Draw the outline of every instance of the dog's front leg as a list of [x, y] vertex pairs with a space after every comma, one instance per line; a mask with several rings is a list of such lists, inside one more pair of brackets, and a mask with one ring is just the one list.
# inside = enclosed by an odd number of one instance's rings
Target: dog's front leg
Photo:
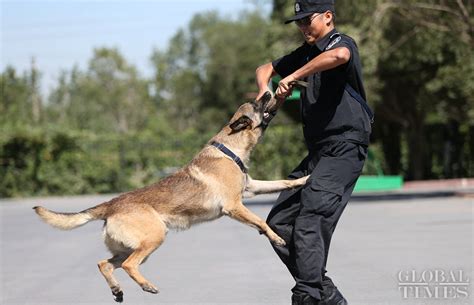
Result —
[[248, 176], [247, 184], [244, 193], [244, 197], [248, 198], [254, 196], [254, 195], [270, 193], [277, 192], [292, 188], [298, 187], [304, 185], [309, 177], [310, 176], [306, 176], [298, 179], [290, 180], [283, 180], [269, 181], [255, 180]]
[[266, 235], [272, 243], [279, 246], [283, 246], [286, 244], [284, 240], [275, 233], [266, 223], [266, 222], [249, 210], [240, 202], [239, 202], [230, 206], [224, 207], [223, 212], [226, 215], [232, 218], [257, 229], [262, 233]]

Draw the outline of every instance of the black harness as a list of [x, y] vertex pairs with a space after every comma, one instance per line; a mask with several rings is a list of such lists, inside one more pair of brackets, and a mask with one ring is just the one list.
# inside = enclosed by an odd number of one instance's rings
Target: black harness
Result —
[[226, 155], [230, 157], [240, 168], [243, 173], [247, 173], [247, 169], [241, 159], [229, 149], [224, 145], [220, 143], [216, 142], [213, 142], [210, 144], [217, 148]]
[[360, 94], [348, 83], [346, 83], [345, 90], [364, 108], [370, 119], [370, 123], [374, 123], [374, 115], [368, 104]]

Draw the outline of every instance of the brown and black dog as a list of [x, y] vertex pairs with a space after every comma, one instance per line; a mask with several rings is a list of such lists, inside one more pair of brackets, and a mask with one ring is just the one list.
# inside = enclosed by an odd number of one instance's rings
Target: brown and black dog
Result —
[[[111, 289], [116, 301], [123, 302], [123, 292], [113, 274], [114, 269], [121, 268], [147, 292], [158, 293], [158, 289], [140, 274], [138, 267], [162, 244], [169, 229], [186, 229], [195, 224], [216, 219], [225, 215], [256, 228], [268, 237], [271, 242], [277, 245], [286, 244], [263, 220], [247, 209], [242, 202], [243, 196], [275, 192], [304, 185], [308, 177], [292, 180], [264, 181], [254, 180], [246, 173], [245, 166], [252, 150], [262, 136], [272, 116], [264, 115], [267, 107], [276, 103], [268, 91], [259, 100], [241, 105], [228, 124], [194, 157], [190, 163], [175, 173], [152, 185], [123, 194], [107, 202], [77, 213], [59, 213], [50, 211], [42, 207], [34, 207], [36, 213], [46, 222], [54, 227], [65, 230], [70, 230], [93, 220], [104, 220], [104, 240], [113, 257], [99, 262], [98, 267]], [[220, 143], [240, 158], [242, 166], [212, 143]]]

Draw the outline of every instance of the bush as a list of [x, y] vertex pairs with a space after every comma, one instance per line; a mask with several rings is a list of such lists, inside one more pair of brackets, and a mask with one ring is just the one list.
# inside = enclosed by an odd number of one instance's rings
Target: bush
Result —
[[193, 131], [188, 131], [177, 137], [167, 135], [162, 137], [145, 132], [139, 135], [95, 134], [85, 132], [40, 130], [32, 131], [24, 131], [14, 132], [0, 139], [0, 158], [1, 162], [0, 173], [0, 197], [7, 197], [42, 195], [62, 195], [121, 192], [143, 186], [151, 183], [168, 173], [190, 161], [193, 156], [209, 138], [206, 134], [199, 134]]
[[[186, 165], [215, 133], [203, 133], [190, 129], [176, 135], [173, 130], [154, 132], [147, 130], [137, 134], [97, 134], [64, 129], [45, 129], [39, 129], [10, 132], [7, 136], [0, 137], [0, 197], [8, 197], [42, 195], [64, 195], [123, 192], [150, 184]], [[307, 154], [300, 124], [275, 124], [269, 128], [251, 156], [250, 173], [255, 179], [280, 179], [286, 177]], [[363, 173], [374, 174], [380, 166], [370, 166], [374, 161], [370, 159]], [[373, 145], [375, 160], [382, 158], [381, 150]]]

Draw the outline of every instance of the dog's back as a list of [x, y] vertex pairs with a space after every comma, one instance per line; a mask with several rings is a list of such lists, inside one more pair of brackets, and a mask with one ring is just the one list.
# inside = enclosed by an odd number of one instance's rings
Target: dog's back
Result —
[[115, 215], [132, 213], [138, 211], [149, 211], [151, 207], [166, 225], [167, 229], [185, 229], [193, 224], [214, 219], [222, 215], [222, 199], [241, 195], [245, 182], [234, 178], [241, 176], [229, 163], [233, 161], [215, 154], [215, 149], [207, 146], [185, 167], [173, 174], [151, 185], [125, 193], [107, 202], [77, 213], [64, 213], [54, 212], [42, 207], [34, 207], [37, 214], [47, 223], [58, 229], [69, 230], [83, 225], [93, 220], [107, 220]]

